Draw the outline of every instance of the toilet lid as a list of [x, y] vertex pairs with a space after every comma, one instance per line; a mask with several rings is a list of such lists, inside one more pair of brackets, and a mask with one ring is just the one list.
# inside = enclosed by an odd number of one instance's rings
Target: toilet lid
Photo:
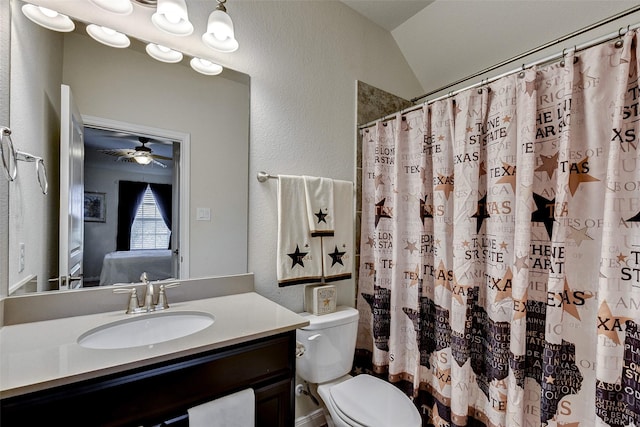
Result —
[[407, 396], [394, 386], [384, 381], [369, 375], [363, 374], [331, 387], [330, 394], [334, 404], [343, 414], [357, 423], [363, 425], [374, 427], [378, 426], [413, 427], [421, 425], [421, 418], [415, 406]]

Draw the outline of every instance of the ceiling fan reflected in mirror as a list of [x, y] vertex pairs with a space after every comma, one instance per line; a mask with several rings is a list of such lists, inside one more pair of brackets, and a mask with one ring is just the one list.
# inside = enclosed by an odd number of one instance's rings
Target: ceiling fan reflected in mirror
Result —
[[147, 144], [155, 142], [147, 137], [141, 136], [137, 138], [141, 145], [134, 148], [106, 149], [100, 149], [99, 152], [109, 155], [118, 157], [117, 161], [128, 162], [134, 162], [143, 165], [154, 164], [164, 168], [168, 166], [158, 160], [172, 161], [171, 157], [164, 156], [154, 153], [153, 151]]

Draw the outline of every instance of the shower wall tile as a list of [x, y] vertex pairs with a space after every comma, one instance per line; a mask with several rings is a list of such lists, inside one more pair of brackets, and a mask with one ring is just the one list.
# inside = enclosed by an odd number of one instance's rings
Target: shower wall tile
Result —
[[[377, 88], [360, 81], [357, 81], [357, 120], [358, 126], [365, 124], [401, 110], [412, 106], [413, 104], [409, 101]], [[358, 283], [359, 266], [360, 258], [360, 235], [362, 211], [361, 188], [362, 190], [362, 155], [363, 137], [361, 132], [358, 132], [357, 142], [356, 169], [356, 252], [355, 268], [356, 288]]]

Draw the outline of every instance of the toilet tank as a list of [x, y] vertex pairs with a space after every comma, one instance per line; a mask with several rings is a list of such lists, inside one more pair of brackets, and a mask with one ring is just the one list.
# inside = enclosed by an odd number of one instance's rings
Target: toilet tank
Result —
[[299, 313], [309, 321], [309, 325], [296, 331], [297, 340], [304, 348], [304, 354], [296, 359], [297, 374], [306, 381], [313, 383], [322, 383], [336, 379], [350, 372], [352, 367], [356, 341], [358, 324], [358, 311], [352, 307], [338, 306], [335, 312], [318, 316], [307, 313]]

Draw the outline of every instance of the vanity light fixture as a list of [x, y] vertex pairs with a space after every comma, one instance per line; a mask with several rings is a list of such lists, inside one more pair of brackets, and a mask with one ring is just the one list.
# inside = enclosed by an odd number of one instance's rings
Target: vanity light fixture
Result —
[[45, 28], [56, 31], [63, 32], [70, 32], [75, 29], [75, 25], [69, 17], [47, 8], [30, 4], [24, 4], [22, 7], [22, 11], [25, 16], [33, 22]]
[[[156, 7], [156, 12], [152, 15], [151, 20], [156, 27], [170, 34], [181, 36], [187, 36], [193, 33], [193, 25], [188, 18], [186, 0], [91, 0], [90, 2], [103, 9], [110, 12], [123, 15], [132, 13], [134, 1], [140, 6], [151, 7]], [[204, 44], [220, 52], [232, 52], [238, 49], [238, 43], [235, 38], [233, 23], [226, 11], [225, 4], [227, 0], [217, 0], [218, 6], [210, 15], [208, 20], [207, 31], [202, 37]], [[76, 28], [72, 18], [47, 8], [26, 3], [22, 7], [23, 13], [33, 22], [51, 30], [65, 32], [71, 32]], [[87, 23], [86, 29], [88, 34], [97, 41], [111, 47], [120, 48], [129, 47], [131, 42], [127, 35], [110, 28], [91, 23]], [[154, 43], [147, 43], [146, 52], [154, 59], [168, 63], [176, 63], [181, 62], [184, 56], [182, 52]], [[223, 70], [222, 66], [204, 58], [192, 57], [190, 64], [193, 69], [202, 74], [212, 76], [220, 74]], [[141, 156], [141, 160], [135, 159], [139, 164], [149, 164], [153, 159]]]
[[216, 8], [210, 15], [208, 19], [207, 31], [202, 35], [202, 39], [205, 44], [213, 49], [223, 52], [233, 52], [237, 50], [239, 45], [235, 37], [233, 23], [230, 16], [227, 13], [224, 4], [227, 0], [217, 0], [218, 4]]
[[89, 24], [86, 28], [87, 33], [95, 40], [108, 46], [116, 48], [127, 48], [130, 44], [130, 39], [124, 34], [116, 31], [110, 28], [93, 24]]
[[133, 6], [130, 0], [89, 0], [93, 3], [99, 7], [110, 12], [119, 14], [126, 15], [130, 14], [133, 10]]
[[207, 75], [216, 75], [222, 73], [223, 67], [206, 59], [194, 57], [190, 62], [191, 67], [196, 71], [202, 74]]
[[193, 26], [189, 19], [185, 0], [157, 0], [157, 10], [152, 16], [152, 21], [155, 26], [161, 30], [173, 35], [182, 36], [189, 36], [193, 31]]
[[159, 61], [169, 63], [177, 63], [182, 61], [183, 57], [182, 53], [164, 46], [153, 43], [149, 43], [146, 47], [146, 52], [153, 58]]

